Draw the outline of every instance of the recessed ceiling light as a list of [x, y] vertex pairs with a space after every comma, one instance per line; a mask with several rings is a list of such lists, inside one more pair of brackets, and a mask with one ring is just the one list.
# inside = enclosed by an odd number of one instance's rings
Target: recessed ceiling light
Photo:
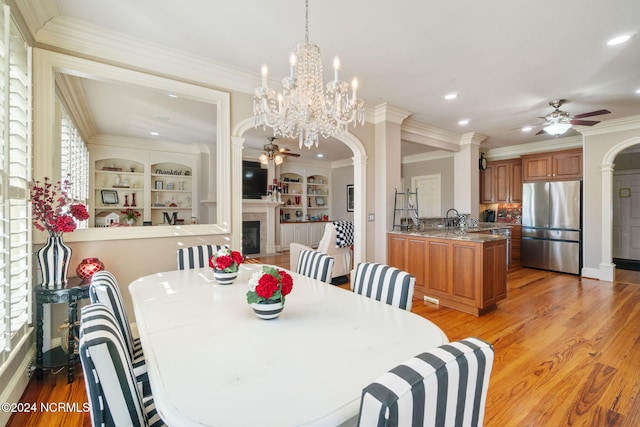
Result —
[[607, 41], [607, 45], [610, 46], [618, 45], [623, 43], [626, 42], [631, 39], [633, 35], [631, 34], [624, 34], [626, 35], [621, 35], [613, 38]]
[[637, 89], [635, 92], [635, 93], [640, 94], [640, 89]]
[[450, 94], [446, 94], [444, 98], [447, 100], [452, 100], [456, 98], [457, 98], [458, 94], [456, 93], [448, 93]]
[[159, 136], [159, 132], [152, 131], [151, 133], [150, 131], [150, 135], [155, 136]]
[[460, 125], [466, 125], [470, 122], [469, 121], [468, 119], [465, 119], [461, 120], [457, 123]]
[[322, 158], [325, 156], [321, 153], [318, 153], [317, 156], [318, 158]]
[[178, 95], [171, 93], [169, 93], [168, 96], [172, 98], [178, 98]]
[[521, 129], [524, 132], [528, 132], [532, 130], [532, 127], [530, 126], [526, 126]]

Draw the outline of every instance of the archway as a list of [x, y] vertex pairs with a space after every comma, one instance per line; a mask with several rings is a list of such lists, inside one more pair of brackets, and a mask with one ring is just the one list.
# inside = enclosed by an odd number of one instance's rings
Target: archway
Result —
[[603, 157], [601, 164], [602, 202], [602, 219], [601, 223], [602, 253], [600, 268], [601, 272], [600, 280], [614, 281], [615, 277], [615, 266], [613, 263], [612, 246], [613, 248], [612, 229], [613, 185], [614, 159], [620, 152], [634, 145], [640, 144], [640, 137], [633, 137], [618, 144], [610, 148]]
[[[349, 133], [347, 134], [334, 136], [334, 138], [348, 146], [354, 154], [352, 158], [354, 170], [354, 193], [355, 197], [354, 204], [354, 265], [366, 259], [366, 234], [365, 230], [366, 220], [365, 208], [366, 204], [366, 171], [367, 159], [365, 147], [358, 138]], [[232, 188], [232, 230], [239, 230], [242, 223], [242, 195], [241, 180], [236, 177], [241, 177], [242, 165], [242, 151], [244, 144], [244, 135], [246, 131], [255, 127], [254, 117], [250, 117], [242, 121], [234, 127], [231, 134], [232, 150], [232, 159], [231, 170], [233, 179], [231, 184]], [[240, 247], [239, 233], [233, 232], [232, 237], [232, 244], [236, 247]]]

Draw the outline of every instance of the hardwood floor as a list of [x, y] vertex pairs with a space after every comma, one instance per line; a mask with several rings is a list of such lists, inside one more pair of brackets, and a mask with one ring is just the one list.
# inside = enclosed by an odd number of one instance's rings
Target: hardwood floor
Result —
[[[412, 311], [432, 321], [442, 328], [451, 341], [476, 336], [493, 343], [496, 355], [487, 399], [485, 426], [640, 426], [640, 272], [618, 270], [614, 284], [574, 276], [523, 268], [510, 271], [508, 277], [508, 296], [494, 311], [478, 317], [415, 300]], [[81, 370], [78, 365], [76, 381], [68, 386], [65, 373], [50, 375], [40, 382], [33, 378], [22, 399], [26, 403], [75, 402], [81, 407], [86, 398]], [[15, 414], [7, 426], [90, 426], [88, 414], [80, 412], [53, 412], [37, 411], [29, 414]], [[288, 267], [288, 254], [261, 258], [261, 262]]]

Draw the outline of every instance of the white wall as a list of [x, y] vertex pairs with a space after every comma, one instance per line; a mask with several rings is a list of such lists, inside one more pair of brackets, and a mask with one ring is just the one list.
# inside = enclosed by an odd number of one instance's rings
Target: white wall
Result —
[[354, 217], [354, 212], [347, 212], [347, 201], [346, 199], [347, 185], [354, 183], [354, 170], [353, 166], [333, 168], [331, 172], [331, 181], [332, 185], [331, 194], [332, 218], [336, 220], [348, 220], [353, 221]]

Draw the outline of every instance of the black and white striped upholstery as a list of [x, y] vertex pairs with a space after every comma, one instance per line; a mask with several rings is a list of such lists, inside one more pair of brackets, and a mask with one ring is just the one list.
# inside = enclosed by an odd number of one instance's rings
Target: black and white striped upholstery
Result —
[[201, 268], [208, 267], [209, 265], [209, 260], [216, 252], [224, 247], [223, 245], [202, 245], [182, 248], [177, 251], [177, 262], [178, 270]]
[[302, 250], [299, 255], [297, 267], [296, 268], [296, 272], [305, 276], [322, 281], [322, 282], [331, 283], [334, 259], [328, 255], [314, 250]]
[[117, 322], [122, 335], [125, 340], [125, 345], [128, 351], [133, 364], [135, 374], [139, 382], [143, 383], [146, 391], [148, 386], [148, 379], [147, 370], [141, 344], [139, 338], [134, 339], [127, 316], [117, 281], [111, 272], [105, 271], [99, 271], [92, 276], [89, 288], [89, 298], [92, 303], [99, 303], [108, 307], [112, 312]]
[[139, 389], [125, 342], [111, 310], [103, 304], [92, 304], [82, 308], [81, 313], [79, 354], [83, 370], [93, 426], [164, 426], [155, 408], [152, 396], [143, 397]]
[[394, 368], [363, 389], [358, 425], [362, 427], [375, 426], [432, 426], [436, 427], [455, 426], [483, 426], [487, 392], [494, 356], [493, 346], [477, 338], [468, 338], [461, 341], [446, 344], [417, 356]]
[[351, 290], [356, 293], [366, 296], [409, 311], [411, 310], [415, 283], [415, 277], [408, 273], [394, 267], [376, 263], [360, 263], [357, 266], [353, 275], [351, 285]]

